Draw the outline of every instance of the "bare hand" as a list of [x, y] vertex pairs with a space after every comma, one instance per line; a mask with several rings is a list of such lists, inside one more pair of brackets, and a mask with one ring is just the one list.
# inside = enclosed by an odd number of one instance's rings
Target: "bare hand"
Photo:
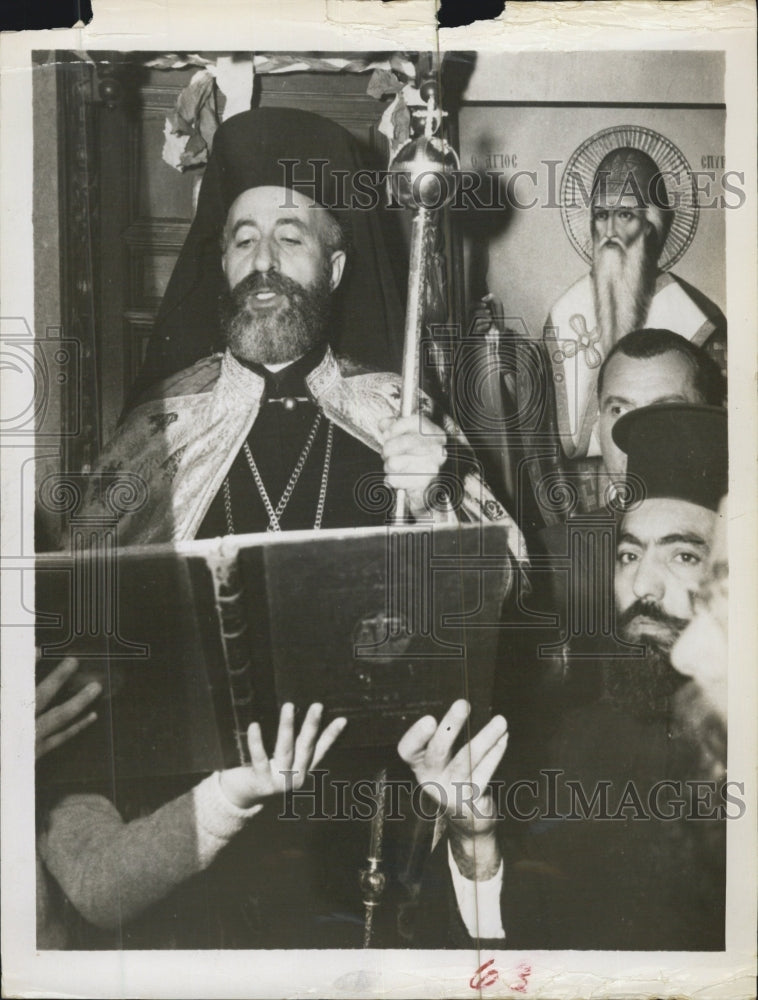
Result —
[[248, 730], [248, 743], [251, 760], [251, 765], [226, 770], [221, 773], [221, 786], [228, 798], [241, 809], [250, 808], [263, 798], [283, 794], [287, 791], [301, 787], [308, 772], [317, 765], [345, 727], [347, 719], [337, 718], [318, 736], [323, 709], [322, 705], [315, 703], [310, 706], [296, 740], [294, 734], [294, 707], [290, 702], [282, 706], [273, 758], [269, 759], [264, 749], [259, 723], [252, 723]]
[[450, 827], [463, 836], [471, 837], [489, 833], [497, 822], [495, 805], [487, 786], [506, 749], [508, 736], [506, 720], [498, 714], [451, 758], [452, 748], [469, 715], [470, 705], [463, 699], [454, 702], [438, 726], [433, 716], [426, 716], [416, 722], [403, 736], [398, 746], [398, 754], [413, 770], [417, 780], [445, 814]]
[[407, 491], [411, 512], [415, 514], [426, 513], [425, 494], [427, 489], [437, 475], [447, 459], [446, 434], [423, 414], [418, 413], [408, 417], [384, 418], [379, 425], [384, 436], [382, 453], [387, 484], [394, 489]]
[[39, 758], [67, 741], [94, 722], [98, 715], [93, 710], [80, 718], [76, 719], [102, 692], [101, 684], [93, 681], [85, 686], [68, 700], [51, 709], [46, 710], [58, 693], [76, 672], [79, 666], [78, 660], [73, 657], [66, 657], [47, 677], [36, 686], [36, 703], [35, 712], [36, 718], [35, 749], [36, 757]]

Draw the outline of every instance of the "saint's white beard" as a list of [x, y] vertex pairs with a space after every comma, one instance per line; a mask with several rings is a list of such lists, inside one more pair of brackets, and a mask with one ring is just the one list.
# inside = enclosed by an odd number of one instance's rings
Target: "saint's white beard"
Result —
[[644, 327], [654, 290], [657, 269], [655, 260], [647, 239], [641, 236], [625, 249], [616, 246], [604, 247], [595, 251], [592, 273], [596, 313], [606, 350], [629, 332]]

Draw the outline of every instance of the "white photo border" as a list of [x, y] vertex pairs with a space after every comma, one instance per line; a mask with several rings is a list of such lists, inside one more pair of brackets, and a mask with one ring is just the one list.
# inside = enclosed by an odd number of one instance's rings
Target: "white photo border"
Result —
[[[552, 48], [577, 52], [622, 49], [716, 49], [726, 52], [726, 159], [731, 168], [743, 172], [747, 199], [741, 210], [727, 213], [726, 297], [729, 328], [730, 490], [729, 774], [745, 783], [746, 815], [728, 825], [726, 952], [718, 953], [368, 951], [310, 952], [162, 952], [40, 953], [35, 950], [33, 686], [33, 628], [3, 628], [2, 743], [2, 945], [4, 990], [7, 996], [230, 997], [321, 996], [467, 997], [479, 992], [471, 984], [475, 971], [491, 958], [500, 978], [481, 993], [491, 998], [518, 995], [547, 998], [681, 996], [734, 999], [754, 995], [756, 920], [756, 659], [756, 453], [755, 346], [758, 317], [756, 302], [756, 108], [755, 5], [746, 2], [722, 3], [510, 4], [500, 20], [436, 33], [431, 3], [373, 4], [347, 0], [285, 0], [255, 4], [230, 0], [211, 5], [98, 0], [90, 28], [1, 36], [2, 171], [0, 175], [2, 329], [25, 320], [33, 329], [34, 289], [32, 211], [32, 49], [193, 51], [266, 50], [427, 50], [438, 47], [504, 53]], [[27, 440], [5, 433], [2, 440], [2, 605], [5, 612], [31, 607], [32, 504], [22, 502], [35, 447]], [[530, 969], [528, 990], [521, 993], [518, 967], [525, 963]], [[3, 371], [11, 409], [15, 388]]]

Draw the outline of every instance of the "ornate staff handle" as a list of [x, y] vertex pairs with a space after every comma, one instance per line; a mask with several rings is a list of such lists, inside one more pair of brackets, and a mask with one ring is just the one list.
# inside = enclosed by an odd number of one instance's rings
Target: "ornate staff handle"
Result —
[[[453, 198], [455, 187], [455, 173], [460, 165], [457, 155], [445, 140], [435, 135], [444, 116], [438, 104], [439, 85], [436, 75], [431, 72], [420, 85], [420, 93], [427, 106], [415, 115], [424, 122], [424, 134], [411, 140], [400, 149], [391, 165], [395, 198], [414, 211], [411, 234], [409, 274], [404, 339], [400, 416], [406, 417], [415, 413], [419, 378], [419, 356], [425, 309], [425, 290], [429, 245], [429, 230], [435, 223], [435, 212]], [[407, 515], [407, 495], [405, 490], [398, 490], [393, 520], [397, 524], [405, 522]]]
[[[431, 210], [421, 207], [414, 216], [411, 231], [410, 264], [404, 337], [400, 413], [401, 417], [411, 416], [415, 412], [419, 379], [419, 355], [424, 313], [424, 277], [426, 273], [428, 254], [428, 230], [432, 224]], [[407, 492], [401, 489], [397, 491], [394, 518], [396, 524], [404, 523], [407, 515]]]

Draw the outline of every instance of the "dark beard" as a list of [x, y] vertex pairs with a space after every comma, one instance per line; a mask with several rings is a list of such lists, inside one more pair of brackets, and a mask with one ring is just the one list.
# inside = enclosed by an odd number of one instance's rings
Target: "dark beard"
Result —
[[592, 281], [596, 313], [604, 343], [610, 346], [628, 333], [644, 327], [655, 287], [657, 266], [651, 243], [651, 237], [641, 236], [625, 249], [615, 240], [609, 248], [603, 240], [596, 243], [593, 256]]
[[603, 665], [603, 684], [604, 698], [618, 708], [642, 719], [651, 719], [668, 715], [671, 709], [671, 698], [686, 680], [671, 664], [668, 652], [657, 646], [648, 645], [646, 656], [638, 659], [619, 658]]
[[[262, 273], [255, 271], [245, 277], [231, 290], [225, 293], [220, 302], [221, 328], [225, 342], [233, 354], [243, 362], [263, 364], [281, 364], [294, 361], [325, 340], [325, 333], [330, 311], [330, 276], [326, 266], [313, 286], [308, 289], [292, 279], [275, 272]], [[288, 301], [275, 310], [258, 310], [251, 302], [255, 292], [269, 290], [286, 296]]]
[[[650, 719], [668, 714], [671, 708], [671, 699], [687, 679], [673, 667], [670, 657], [671, 648], [688, 621], [665, 614], [657, 605], [648, 602], [637, 601], [617, 618], [617, 632], [625, 641], [645, 644], [646, 650], [644, 657], [629, 659], [619, 657], [603, 665], [603, 688], [605, 698], [617, 707], [638, 717]], [[639, 614], [668, 627], [668, 636], [664, 638], [642, 635], [635, 629], [631, 628], [633, 621]]]

